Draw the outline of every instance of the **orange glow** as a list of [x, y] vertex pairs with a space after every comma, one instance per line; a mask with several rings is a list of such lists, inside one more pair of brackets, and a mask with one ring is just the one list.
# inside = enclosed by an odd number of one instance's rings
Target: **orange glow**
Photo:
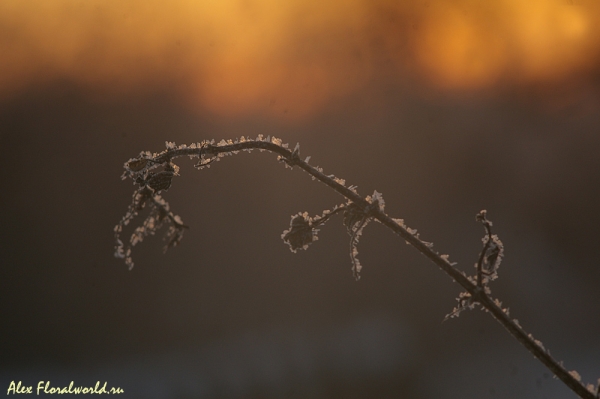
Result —
[[356, 91], [382, 75], [390, 60], [398, 80], [411, 72], [428, 85], [457, 90], [485, 89], [501, 82], [518, 85], [523, 82], [559, 80], [597, 68], [600, 58], [600, 2], [593, 0], [499, 0], [491, 2], [468, 0], [425, 0], [421, 1], [359, 0], [183, 0], [168, 2], [157, 0], [132, 0], [106, 3], [98, 0], [57, 0], [36, 2], [8, 0], [0, 2], [0, 95], [6, 98], [19, 91], [59, 79], [70, 80], [89, 92], [132, 93], [166, 87], [175, 91], [192, 106], [225, 115], [264, 114], [294, 119], [310, 115], [329, 101]]
[[497, 80], [506, 69], [508, 61], [506, 44], [496, 36], [497, 30], [489, 25], [491, 21], [476, 10], [465, 11], [447, 4], [438, 4], [423, 17], [423, 33], [416, 38], [416, 57], [419, 63], [436, 83], [446, 87], [466, 87], [470, 88], [484, 86]]
[[600, 3], [571, 3], [567, 0], [529, 0], [524, 2], [519, 0], [499, 0], [482, 7], [479, 2], [465, 0], [459, 3], [439, 2], [432, 4], [431, 11], [424, 14], [425, 32], [415, 39], [416, 57], [435, 81], [445, 87], [479, 87], [493, 84], [501, 77], [513, 80], [535, 80], [558, 79], [587, 68], [598, 62], [600, 46], [600, 31], [597, 27], [600, 20]]

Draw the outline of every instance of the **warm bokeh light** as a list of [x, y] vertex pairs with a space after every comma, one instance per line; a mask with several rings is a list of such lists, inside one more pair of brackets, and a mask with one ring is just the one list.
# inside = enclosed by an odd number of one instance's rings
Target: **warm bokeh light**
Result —
[[600, 48], [600, 32], [596, 27], [600, 21], [600, 3], [576, 3], [553, 0], [532, 0], [525, 2], [514, 0], [504, 0], [495, 2], [482, 7], [480, 2], [465, 0], [458, 3], [438, 2], [432, 11], [423, 14], [424, 33], [415, 39], [417, 58], [433, 80], [444, 87], [480, 87], [493, 84], [501, 77], [511, 80], [537, 80], [558, 79], [591, 67], [597, 62]]
[[92, 0], [19, 1], [0, 1], [0, 92], [5, 99], [23, 89], [60, 79], [70, 81], [91, 92], [142, 92], [159, 88], [173, 89], [192, 106], [227, 115], [261, 114], [295, 118], [309, 115], [328, 101], [355, 91], [383, 74], [389, 78], [390, 63], [397, 78], [415, 77], [436, 88], [459, 90], [485, 89], [498, 84], [561, 80], [596, 69], [600, 58], [600, 2], [580, 0], [500, 0], [488, 3], [472, 0], [395, 2], [384, 0], [317, 1], [313, 0], [232, 0], [182, 1], [132, 0], [113, 3]]

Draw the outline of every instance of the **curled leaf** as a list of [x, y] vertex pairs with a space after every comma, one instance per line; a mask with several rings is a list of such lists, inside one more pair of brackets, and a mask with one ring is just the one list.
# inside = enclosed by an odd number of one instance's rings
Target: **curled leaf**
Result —
[[496, 234], [491, 235], [491, 240], [486, 236], [489, 242], [483, 259], [482, 270], [484, 283], [495, 280], [498, 276], [498, 269], [504, 255], [504, 247], [502, 242]]
[[175, 174], [173, 171], [169, 171], [165, 170], [157, 173], [151, 174], [145, 183], [156, 192], [169, 189], [171, 185], [172, 179]]
[[144, 158], [140, 159], [134, 159], [130, 160], [127, 164], [127, 168], [134, 172], [138, 172], [144, 169], [148, 163], [148, 159], [142, 159]]
[[290, 224], [290, 229], [284, 231], [281, 236], [284, 241], [289, 245], [291, 251], [295, 252], [299, 249], [307, 249], [309, 244], [310, 244], [318, 239], [317, 234], [317, 230], [312, 227], [311, 219], [308, 217], [308, 213], [306, 212], [292, 216]]
[[357, 256], [358, 252], [357, 246], [364, 227], [373, 219], [355, 203], [348, 203], [345, 207], [343, 222], [350, 236], [350, 255], [352, 263], [352, 270], [356, 280], [360, 280], [360, 273], [362, 266]]
[[445, 316], [444, 321], [449, 320], [447, 319], [458, 317], [462, 311], [467, 310], [472, 310], [479, 302], [474, 301], [470, 293], [466, 292], [461, 292], [457, 298], [458, 306], [454, 307], [453, 311]]
[[492, 234], [491, 228], [493, 223], [487, 219], [487, 212], [483, 210], [476, 215], [476, 220], [482, 223], [484, 226], [486, 234], [482, 239], [484, 248], [480, 254], [479, 259], [476, 265], [478, 276], [478, 284], [485, 286], [491, 281], [495, 280], [498, 276], [498, 268], [504, 255], [504, 247], [502, 242], [496, 234]]

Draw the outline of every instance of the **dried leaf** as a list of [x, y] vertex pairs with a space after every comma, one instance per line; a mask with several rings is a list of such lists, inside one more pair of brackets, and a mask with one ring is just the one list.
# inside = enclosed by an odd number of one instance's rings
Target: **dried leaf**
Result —
[[169, 189], [171, 185], [172, 179], [174, 175], [174, 171], [163, 171], [153, 174], [148, 178], [146, 182], [148, 186], [152, 188], [156, 192]]
[[299, 249], [307, 249], [309, 244], [317, 240], [317, 231], [312, 226], [310, 218], [308, 216], [307, 212], [300, 213], [292, 217], [289, 230], [285, 230], [282, 235], [282, 239], [289, 245], [292, 252], [295, 252]]
[[148, 159], [132, 159], [134, 160], [130, 160], [127, 164], [127, 166], [131, 171], [135, 172], [138, 172], [145, 168], [148, 162]]

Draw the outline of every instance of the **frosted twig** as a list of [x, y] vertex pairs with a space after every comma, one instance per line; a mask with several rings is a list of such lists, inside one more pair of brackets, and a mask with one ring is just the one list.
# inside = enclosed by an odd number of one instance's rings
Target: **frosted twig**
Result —
[[[310, 157], [300, 160], [298, 144], [292, 151], [279, 139], [259, 135], [256, 139], [244, 138], [219, 142], [205, 141], [187, 146], [167, 142], [167, 149], [157, 154], [145, 152], [125, 163], [123, 178], [130, 178], [139, 186], [134, 195], [134, 199], [126, 214], [115, 228], [116, 256], [123, 259], [132, 268], [131, 248], [146, 235], [154, 233], [165, 219], [170, 222], [167, 248], [178, 244], [182, 236], [183, 229], [187, 227], [178, 216], [172, 213], [167, 202], [157, 194], [168, 189], [179, 168], [172, 163], [173, 159], [183, 156], [199, 159], [196, 168], [209, 167], [224, 156], [235, 154], [240, 151], [265, 150], [275, 153], [286, 166], [292, 168], [297, 166], [344, 197], [347, 202], [311, 219], [306, 212], [293, 216], [289, 228], [281, 236], [294, 252], [298, 249], [305, 249], [317, 239], [317, 227], [323, 225], [332, 215], [343, 212], [345, 224], [351, 237], [350, 250], [354, 275], [358, 279], [361, 266], [356, 257], [358, 236], [369, 221], [375, 220], [387, 227], [439, 267], [466, 290], [459, 299], [459, 306], [450, 316], [457, 315], [464, 306], [471, 308], [477, 303], [486, 310], [557, 377], [579, 396], [586, 399], [598, 399], [598, 387], [594, 388], [592, 384], [584, 386], [576, 372], [569, 372], [544, 349], [543, 345], [524, 330], [515, 319], [511, 319], [498, 300], [491, 297], [487, 283], [496, 278], [498, 266], [502, 258], [503, 248], [501, 241], [491, 231], [491, 222], [487, 220], [485, 210], [477, 214], [477, 220], [483, 223], [486, 230], [483, 249], [476, 265], [476, 279], [469, 277], [450, 262], [447, 255], [442, 255], [433, 250], [433, 245], [420, 239], [416, 231], [405, 226], [402, 220], [389, 217], [384, 211], [383, 197], [377, 192], [365, 198], [361, 197], [354, 186], [346, 187], [344, 180], [323, 173], [321, 168], [311, 166], [308, 162]], [[130, 240], [131, 245], [125, 248], [119, 237], [123, 229], [147, 203], [151, 203], [154, 210]]]

